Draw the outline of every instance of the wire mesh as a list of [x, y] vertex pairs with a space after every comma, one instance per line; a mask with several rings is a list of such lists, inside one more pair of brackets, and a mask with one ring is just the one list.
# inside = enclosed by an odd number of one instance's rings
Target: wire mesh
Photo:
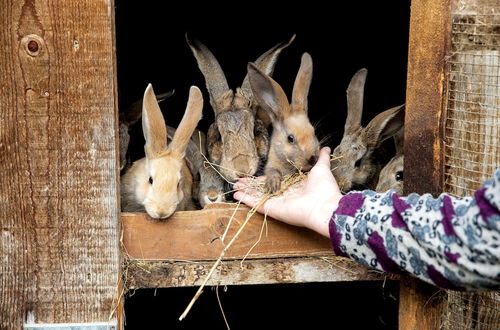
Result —
[[[444, 124], [444, 188], [446, 192], [457, 196], [472, 195], [487, 178], [491, 177], [496, 168], [500, 168], [500, 0], [456, 0], [452, 16], [451, 51], [447, 59], [447, 83], [446, 118]], [[500, 292], [476, 293], [462, 293], [449, 291], [446, 300], [446, 306], [443, 316], [441, 329], [500, 329]]]
[[452, 18], [451, 52], [447, 59], [448, 86], [446, 118], [444, 128], [445, 146], [444, 151], [445, 175], [444, 179], [446, 192], [457, 196], [470, 195], [500, 166], [500, 79], [500, 1], [474, 1], [460, 1], [457, 12]]

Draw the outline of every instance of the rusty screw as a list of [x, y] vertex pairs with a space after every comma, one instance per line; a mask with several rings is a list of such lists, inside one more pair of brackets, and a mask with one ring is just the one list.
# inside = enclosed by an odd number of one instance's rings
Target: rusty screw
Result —
[[37, 41], [33, 40], [31, 40], [29, 41], [27, 46], [29, 51], [34, 53], [38, 51], [39, 50], [39, 46]]

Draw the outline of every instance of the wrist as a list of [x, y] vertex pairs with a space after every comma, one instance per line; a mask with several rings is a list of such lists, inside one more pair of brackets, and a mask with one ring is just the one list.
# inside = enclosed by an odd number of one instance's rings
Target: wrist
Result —
[[330, 237], [329, 228], [329, 223], [332, 216], [338, 205], [339, 198], [332, 198], [319, 203], [313, 212], [312, 212], [306, 227], [312, 230], [317, 232], [323, 236]]

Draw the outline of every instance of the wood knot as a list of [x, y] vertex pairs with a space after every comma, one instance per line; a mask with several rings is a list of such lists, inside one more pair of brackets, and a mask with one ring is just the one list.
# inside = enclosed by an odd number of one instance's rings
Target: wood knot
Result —
[[37, 52], [39, 50], [39, 46], [37, 42], [34, 40], [30, 40], [32, 41], [29, 41], [27, 46], [29, 51], [32, 52]]
[[43, 39], [37, 35], [33, 34], [31, 34], [23, 37], [21, 41], [21, 45], [29, 56], [34, 57], [39, 55], [43, 47], [44, 43]]

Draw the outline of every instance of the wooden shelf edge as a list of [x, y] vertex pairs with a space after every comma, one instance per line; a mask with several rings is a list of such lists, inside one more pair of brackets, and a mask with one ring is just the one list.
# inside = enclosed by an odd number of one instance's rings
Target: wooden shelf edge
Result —
[[[193, 261], [214, 260], [218, 258], [224, 246], [220, 239], [234, 213], [225, 243], [227, 244], [244, 221], [247, 215], [248, 208], [241, 206], [236, 210], [233, 204], [221, 204], [205, 210], [176, 212], [173, 216], [164, 221], [156, 221], [150, 218], [144, 213], [121, 213], [122, 231], [122, 247], [125, 255], [131, 258], [149, 260], [178, 260]], [[309, 230], [288, 225], [270, 218], [266, 220], [267, 228], [263, 226], [265, 221], [263, 215], [255, 214], [231, 247], [225, 254], [225, 259], [240, 259], [244, 258], [253, 259], [323, 255], [331, 255], [332, 251], [329, 239]]]
[[[326, 257], [304, 257], [261, 259], [224, 261], [218, 269], [208, 281], [207, 285], [211, 286], [218, 285], [239, 285], [262, 284], [322, 282], [369, 281], [377, 280], [381, 281], [398, 279], [398, 277], [367, 268], [347, 258], [332, 256]], [[147, 261], [136, 259], [129, 259], [125, 265], [123, 273], [126, 278], [126, 289], [181, 287], [199, 286], [213, 265], [214, 261], [189, 262], [173, 261]]]

